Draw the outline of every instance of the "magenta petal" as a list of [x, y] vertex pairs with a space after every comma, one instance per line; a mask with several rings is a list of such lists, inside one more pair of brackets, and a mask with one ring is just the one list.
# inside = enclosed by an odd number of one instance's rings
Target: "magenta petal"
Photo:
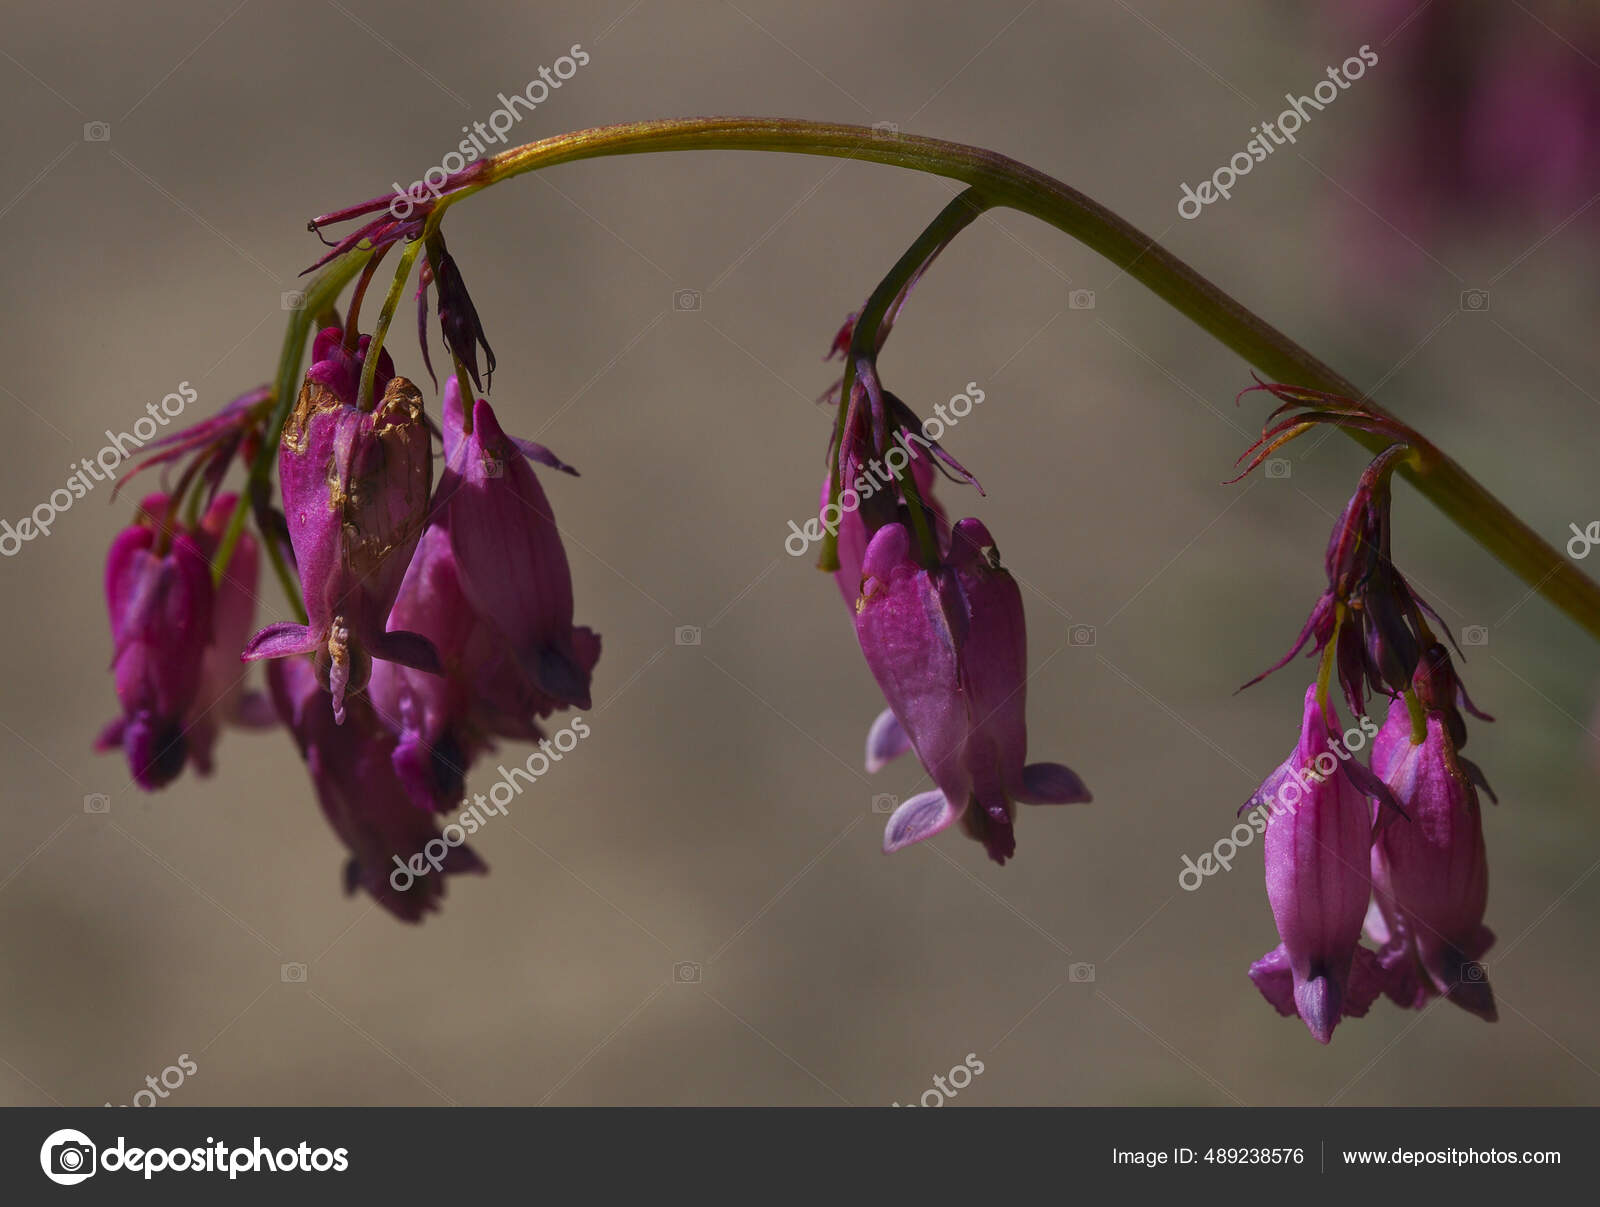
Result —
[[902, 803], [891, 816], [886, 826], [883, 847], [884, 853], [891, 854], [907, 846], [938, 834], [959, 820], [963, 812], [962, 808], [953, 808], [943, 793], [936, 789], [917, 795]]
[[1313, 1036], [1322, 1044], [1330, 1043], [1335, 1028], [1343, 1013], [1344, 993], [1338, 982], [1331, 975], [1324, 974], [1294, 983], [1293, 994], [1296, 1010]]
[[1271, 800], [1274, 812], [1264, 838], [1265, 881], [1272, 912], [1293, 979], [1296, 1010], [1319, 1041], [1327, 1043], [1352, 995], [1348, 981], [1372, 894], [1371, 849], [1371, 806], [1340, 769], [1341, 761], [1330, 752], [1329, 740], [1339, 726], [1331, 705], [1322, 708], [1314, 684], [1306, 692], [1300, 738], [1295, 750], [1256, 795]]
[[436, 675], [441, 674], [443, 670], [437, 649], [431, 640], [419, 633], [403, 630], [391, 630], [369, 639], [368, 649], [373, 658], [383, 660]]
[[152, 790], [164, 787], [180, 776], [188, 757], [188, 747], [184, 733], [175, 722], [164, 720], [145, 711], [130, 718], [122, 733], [122, 746], [134, 779], [143, 789]]
[[[279, 473], [284, 514], [301, 583], [309, 626], [319, 638], [319, 672], [336, 698], [336, 716], [345, 690], [357, 690], [368, 680], [374, 648], [383, 646], [387, 620], [428, 513], [432, 471], [431, 438], [419, 392], [408, 380], [394, 376], [385, 357], [380, 363], [374, 390], [382, 392], [367, 412], [353, 405], [365, 353], [345, 354], [339, 344], [342, 332], [332, 327], [317, 335], [312, 365], [283, 433], [279, 454]], [[292, 646], [262, 645], [259, 657], [279, 657], [296, 651]]]
[[1492, 1022], [1496, 1015], [1493, 994], [1479, 960], [1494, 939], [1482, 921], [1487, 906], [1488, 871], [1478, 795], [1456, 752], [1445, 716], [1435, 710], [1428, 713], [1426, 741], [1412, 745], [1410, 715], [1403, 701], [1395, 701], [1375, 747], [1374, 770], [1383, 775], [1407, 815], [1382, 828], [1373, 857], [1374, 873], [1382, 879], [1387, 901], [1400, 922], [1409, 963], [1426, 978], [1426, 991], [1447, 995], [1453, 1003]]
[[1297, 1015], [1294, 991], [1294, 982], [1288, 955], [1284, 946], [1280, 944], [1252, 964], [1249, 973], [1250, 978], [1267, 1001], [1283, 1016], [1292, 1017]]
[[1018, 799], [1029, 804], [1059, 804], [1092, 803], [1092, 795], [1077, 774], [1064, 765], [1052, 763], [1034, 763], [1023, 768], [1023, 793], [1016, 794]]
[[[970, 517], [953, 526], [948, 553], [934, 569], [925, 568], [914, 552], [911, 534], [903, 523], [884, 523], [868, 542], [861, 564], [861, 591], [855, 619], [859, 645], [892, 713], [955, 816], [965, 814], [966, 830], [1001, 864], [1015, 852], [1015, 802], [1088, 801], [1088, 790], [1069, 769], [1049, 763], [1026, 767], [1026, 633], [1021, 593], [1013, 577], [1003, 569], [989, 532]], [[876, 732], [872, 740], [890, 741], [893, 731]], [[869, 746], [868, 765], [873, 767], [876, 751]], [[906, 831], [921, 836], [920, 824]]]
[[1367, 948], [1357, 946], [1348, 979], [1342, 1014], [1351, 1017], [1364, 1017], [1370, 1007], [1383, 992], [1387, 979], [1387, 973], [1376, 954]]
[[972, 776], [961, 760], [971, 728], [957, 645], [935, 576], [922, 569], [912, 557], [910, 535], [901, 524], [889, 524], [880, 529], [869, 542], [863, 562], [862, 600], [855, 619], [861, 650], [890, 708], [906, 730], [922, 764], [959, 812], [971, 796]]
[[563, 461], [544, 445], [525, 439], [510, 437], [511, 441], [529, 460], [575, 477], [580, 476], [576, 469]]
[[877, 772], [894, 759], [911, 749], [910, 739], [891, 709], [884, 709], [870, 726], [866, 741], [865, 767], [869, 774]]
[[122, 741], [122, 736], [127, 723], [126, 718], [118, 717], [105, 725], [97, 736], [93, 748], [96, 752], [103, 753], [120, 748]]
[[446, 385], [443, 426], [447, 463], [439, 488], [436, 512], [444, 516], [462, 590], [472, 609], [490, 622], [508, 642], [523, 673], [549, 700], [547, 709], [590, 706], [590, 678], [600, 651], [597, 638], [573, 625], [573, 592], [569, 564], [549, 501], [521, 446], [502, 431], [492, 406], [480, 399], [472, 405], [473, 431], [464, 429], [464, 406], [470, 402], [454, 376]]
[[310, 627], [290, 622], [280, 622], [265, 627], [251, 637], [240, 654], [240, 660], [246, 662], [311, 653], [319, 647], [323, 639]]

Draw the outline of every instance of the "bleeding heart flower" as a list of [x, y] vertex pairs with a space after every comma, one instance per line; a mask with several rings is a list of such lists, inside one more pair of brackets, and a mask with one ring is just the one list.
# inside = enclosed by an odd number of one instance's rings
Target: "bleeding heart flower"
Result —
[[466, 430], [460, 379], [452, 376], [445, 389], [443, 429], [446, 460], [435, 511], [448, 530], [461, 590], [475, 612], [494, 626], [508, 644], [523, 675], [540, 696], [539, 716], [567, 707], [590, 708], [590, 678], [600, 654], [600, 639], [591, 629], [573, 625], [574, 600], [569, 565], [550, 504], [529, 461], [574, 473], [543, 446], [506, 436], [487, 400], [473, 402], [471, 431]]
[[162, 788], [180, 775], [190, 755], [185, 728], [202, 686], [204, 658], [213, 636], [214, 596], [207, 557], [194, 534], [170, 526], [168, 497], [157, 494], [146, 498], [135, 523], [118, 534], [108, 554], [104, 582], [112, 633], [115, 687], [124, 715], [104, 728], [96, 744], [98, 750], [122, 747], [135, 781], [145, 789]]
[[334, 717], [343, 719], [345, 695], [365, 686], [375, 657], [432, 672], [438, 669], [438, 656], [427, 639], [411, 632], [386, 630], [387, 619], [427, 516], [432, 473], [430, 437], [419, 392], [410, 382], [394, 375], [385, 355], [380, 361], [373, 389], [382, 395], [368, 412], [354, 405], [365, 348], [352, 355], [337, 344], [337, 328], [319, 334], [314, 362], [281, 438], [279, 469], [284, 510], [309, 622], [272, 624], [252, 637], [242, 657], [249, 660], [313, 653], [318, 676], [331, 692]]
[[1247, 806], [1271, 810], [1264, 841], [1267, 892], [1281, 943], [1252, 965], [1249, 976], [1265, 998], [1284, 1016], [1300, 1016], [1318, 1042], [1327, 1043], [1341, 1018], [1363, 1016], [1381, 989], [1381, 971], [1374, 953], [1358, 945], [1371, 893], [1372, 809], [1355, 780], [1346, 773], [1353, 759], [1334, 738], [1340, 729], [1334, 705], [1321, 706], [1315, 683], [1306, 692], [1300, 738], [1294, 753], [1264, 781]]
[[864, 557], [856, 626], [861, 649], [891, 709], [937, 788], [906, 800], [888, 820], [883, 848], [889, 853], [937, 834], [959, 820], [999, 864], [1014, 853], [1014, 803], [1087, 803], [1092, 796], [1075, 773], [1061, 764], [1026, 763], [1026, 632], [1020, 590], [1001, 566], [992, 538], [980, 521], [965, 518], [954, 527], [949, 554], [935, 570], [924, 570], [913, 554], [911, 534], [899, 523], [886, 525], [873, 536]]
[[1413, 744], [1412, 719], [1404, 699], [1394, 701], [1373, 752], [1373, 769], [1388, 785], [1408, 817], [1383, 826], [1371, 855], [1377, 917], [1369, 916], [1368, 931], [1383, 947], [1379, 954], [1394, 981], [1389, 996], [1405, 1007], [1419, 1007], [1436, 994], [1447, 996], [1453, 1003], [1492, 1022], [1497, 1016], [1493, 993], [1480, 961], [1495, 939], [1483, 922], [1488, 892], [1488, 868], [1477, 789], [1458, 759], [1445, 717], [1438, 711], [1427, 712], [1425, 741]]

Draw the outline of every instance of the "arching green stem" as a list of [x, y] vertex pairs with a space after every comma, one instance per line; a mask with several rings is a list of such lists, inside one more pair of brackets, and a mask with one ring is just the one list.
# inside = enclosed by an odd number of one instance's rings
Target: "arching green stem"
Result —
[[[1025, 164], [982, 148], [914, 135], [886, 134], [868, 127], [787, 119], [712, 117], [628, 123], [563, 134], [502, 152], [479, 165], [482, 175], [436, 204], [434, 215], [500, 180], [557, 164], [605, 156], [672, 151], [737, 150], [796, 153], [875, 162], [945, 176], [970, 186], [983, 205], [1011, 207], [1051, 224], [1107, 258], [1272, 379], [1363, 400], [1381, 413], [1359, 388], [1119, 216], [1073, 188]], [[1444, 453], [1427, 443], [1401, 472], [1429, 500], [1521, 578], [1595, 637], [1600, 639], [1600, 588]], [[306, 332], [292, 323], [279, 373], [276, 418], [287, 412]], [[357, 250], [330, 266], [317, 283], [349, 280], [369, 252]], [[1349, 436], [1379, 452], [1389, 441], [1347, 428]]]

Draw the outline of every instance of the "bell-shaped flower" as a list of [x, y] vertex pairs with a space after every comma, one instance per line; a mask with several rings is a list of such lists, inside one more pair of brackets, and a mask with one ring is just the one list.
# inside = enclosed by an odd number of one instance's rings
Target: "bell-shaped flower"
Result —
[[205, 653], [212, 639], [215, 600], [206, 555], [194, 535], [170, 526], [168, 496], [154, 494], [145, 500], [138, 520], [116, 537], [107, 556], [104, 583], [112, 633], [115, 688], [124, 715], [104, 728], [95, 746], [100, 750], [122, 747], [135, 781], [146, 790], [163, 787], [179, 775], [187, 762], [190, 746], [184, 730], [202, 684]]
[[508, 644], [523, 675], [541, 698], [539, 716], [564, 707], [590, 708], [590, 678], [600, 654], [600, 638], [590, 629], [573, 624], [574, 599], [569, 565], [553, 513], [530, 461], [574, 473], [543, 446], [506, 436], [487, 400], [472, 403], [472, 428], [467, 431], [460, 379], [452, 376], [445, 389], [443, 430], [446, 460], [434, 513], [447, 528], [462, 591], [474, 610], [494, 627]]
[[266, 671], [275, 709], [293, 735], [308, 768], [324, 816], [351, 854], [343, 876], [347, 893], [361, 887], [396, 918], [414, 923], [439, 906], [448, 874], [484, 873], [487, 867], [470, 847], [443, 837], [433, 815], [414, 806], [397, 776], [393, 760], [396, 737], [383, 726], [364, 697], [351, 697], [345, 722], [335, 719], [331, 702], [307, 657], [275, 660]]
[[398, 737], [393, 757], [395, 771], [418, 808], [444, 812], [455, 808], [463, 796], [465, 775], [471, 763], [499, 737], [532, 742], [544, 737], [534, 717], [547, 702], [526, 682], [509, 647], [497, 630], [474, 610], [465, 595], [447, 530], [435, 523], [426, 530], [413, 558], [390, 618], [391, 626], [418, 631], [433, 643], [440, 657], [440, 674], [431, 674], [385, 661], [375, 664], [367, 693], [377, 714]]
[[298, 402], [284, 429], [279, 460], [282, 500], [309, 624], [272, 624], [252, 637], [243, 655], [248, 660], [313, 653], [318, 676], [332, 694], [334, 716], [342, 720], [346, 693], [362, 689], [375, 658], [427, 670], [437, 669], [437, 656], [428, 640], [412, 632], [386, 630], [387, 619], [427, 516], [432, 474], [430, 437], [419, 391], [381, 359], [373, 389], [382, 393], [370, 411], [355, 406], [364, 348], [355, 354], [343, 351], [330, 328], [319, 336], [316, 347], [321, 356], [308, 371]]
[[1380, 990], [1380, 973], [1374, 953], [1358, 945], [1372, 889], [1370, 862], [1373, 822], [1368, 800], [1346, 770], [1354, 761], [1335, 736], [1339, 728], [1334, 705], [1320, 706], [1316, 684], [1306, 692], [1300, 738], [1295, 751], [1262, 784], [1247, 806], [1270, 810], [1263, 844], [1267, 893], [1281, 943], [1252, 965], [1249, 975], [1267, 1001], [1285, 1016], [1300, 1016], [1318, 1042], [1327, 1043], [1341, 1018], [1363, 1016]]
[[1488, 892], [1488, 867], [1477, 789], [1458, 758], [1443, 713], [1427, 711], [1425, 741], [1413, 743], [1412, 718], [1404, 700], [1396, 699], [1373, 750], [1373, 771], [1385, 780], [1407, 816], [1381, 827], [1371, 859], [1378, 917], [1369, 922], [1369, 932], [1385, 943], [1379, 954], [1394, 981], [1389, 995], [1405, 1007], [1419, 1006], [1434, 995], [1443, 995], [1459, 1006], [1492, 1022], [1497, 1016], [1493, 993], [1480, 961], [1495, 939], [1483, 922]]
[[1014, 854], [1015, 803], [1087, 803], [1092, 797], [1076, 774], [1061, 764], [1026, 763], [1026, 633], [1020, 590], [1000, 564], [991, 536], [978, 520], [964, 519], [954, 527], [948, 556], [933, 570], [925, 569], [914, 556], [912, 537], [903, 524], [887, 524], [872, 537], [865, 554], [856, 622], [858, 639], [869, 666], [892, 711], [937, 787], [905, 801], [888, 820], [883, 848], [889, 853], [941, 832], [959, 820], [998, 863]]

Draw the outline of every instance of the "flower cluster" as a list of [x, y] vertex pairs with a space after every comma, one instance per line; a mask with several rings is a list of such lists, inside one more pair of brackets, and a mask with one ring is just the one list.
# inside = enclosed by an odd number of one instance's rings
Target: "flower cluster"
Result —
[[[1491, 1022], [1496, 1016], [1493, 994], [1480, 960], [1494, 940], [1482, 921], [1487, 906], [1487, 865], [1478, 789], [1489, 790], [1481, 772], [1459, 753], [1467, 739], [1464, 711], [1479, 717], [1428, 621], [1434, 615], [1390, 561], [1390, 484], [1393, 472], [1413, 454], [1412, 444], [1397, 442], [1374, 460], [1333, 530], [1325, 559], [1328, 582], [1295, 646], [1274, 671], [1307, 645], [1322, 658], [1322, 674], [1306, 691], [1297, 747], [1245, 804], [1267, 813], [1264, 847], [1267, 894], [1281, 942], [1250, 968], [1251, 981], [1281, 1014], [1300, 1017], [1317, 1040], [1327, 1043], [1341, 1018], [1363, 1016], [1381, 993], [1403, 1008], [1421, 1008], [1439, 996]], [[1352, 401], [1274, 385], [1264, 387], [1284, 401], [1252, 453], [1252, 468], [1270, 451], [1316, 423], [1335, 423], [1395, 437], [1409, 436], [1392, 420], [1376, 418]], [[1335, 673], [1352, 713], [1365, 718], [1371, 695], [1388, 697], [1387, 712], [1373, 742], [1368, 766], [1338, 744], [1340, 721], [1328, 692]], [[1286, 411], [1302, 404], [1317, 408], [1272, 424]]]
[[[831, 501], [839, 505], [836, 583], [852, 611], [860, 648], [888, 706], [868, 730], [865, 766], [871, 773], [912, 749], [936, 787], [906, 799], [887, 820], [883, 849], [890, 854], [959, 823], [1001, 865], [1015, 853], [1016, 804], [1087, 803], [1091, 794], [1074, 772], [1059, 763], [1026, 763], [1026, 630], [1020, 589], [1002, 565], [994, 540], [980, 520], [966, 517], [953, 525], [933, 495], [935, 467], [976, 486], [976, 480], [923, 430], [912, 409], [879, 384], [876, 349], [857, 355], [853, 315], [835, 339], [833, 349], [852, 358], [821, 492], [823, 515]], [[868, 490], [868, 466], [889, 469], [890, 488]]]
[[[388, 873], [439, 836], [439, 817], [459, 805], [470, 766], [498, 740], [539, 741], [542, 720], [561, 709], [590, 707], [590, 680], [601, 650], [598, 635], [575, 623], [571, 574], [554, 515], [533, 465], [576, 473], [543, 447], [506, 434], [489, 402], [474, 395], [479, 345], [495, 366], [459, 272], [446, 254], [433, 274], [444, 338], [459, 371], [444, 384], [441, 422], [429, 420], [421, 391], [350, 322], [316, 334], [310, 367], [277, 442], [280, 511], [263, 490], [250, 498], [259, 533], [226, 533], [239, 497], [216, 492], [231, 462], [262, 447], [272, 407], [270, 392], [257, 391], [158, 446], [147, 464], [187, 463], [173, 492], [146, 497], [133, 524], [116, 539], [107, 561], [106, 580], [121, 717], [102, 732], [99, 748], [121, 747], [140, 786], [165, 787], [190, 763], [207, 774], [222, 724], [284, 725], [307, 765], [321, 810], [350, 853], [345, 887], [363, 888], [396, 917], [415, 922], [439, 904], [444, 877], [420, 878], [400, 893]], [[269, 624], [252, 635], [262, 546], [297, 584], [304, 620]], [[245, 691], [242, 662], [267, 661], [268, 695]], [[485, 865], [469, 848], [453, 847], [444, 872], [482, 872]], [[435, 436], [443, 446], [435, 484]]]

